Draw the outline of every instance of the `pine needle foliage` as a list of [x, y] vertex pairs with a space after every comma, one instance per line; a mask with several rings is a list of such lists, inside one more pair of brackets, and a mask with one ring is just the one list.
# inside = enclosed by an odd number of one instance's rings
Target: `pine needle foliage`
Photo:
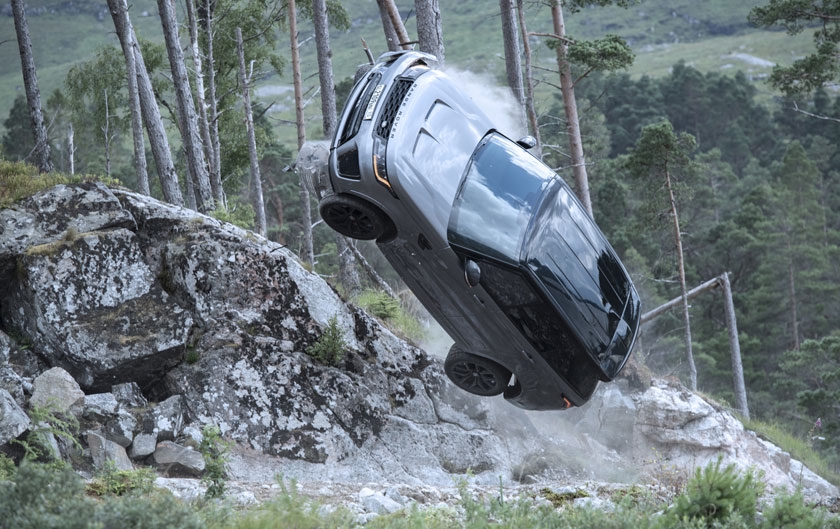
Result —
[[704, 522], [704, 527], [713, 527], [715, 523], [727, 521], [735, 514], [751, 522], [755, 517], [758, 497], [763, 492], [763, 485], [759, 482], [751, 471], [741, 474], [733, 463], [722, 468], [722, 460], [720, 457], [716, 462], [696, 470], [695, 475], [687, 484], [685, 492], [676, 498], [673, 505], [667, 512], [667, 518], [674, 523], [698, 520]]
[[333, 367], [337, 367], [344, 358], [344, 354], [347, 344], [344, 339], [342, 331], [338, 324], [337, 319], [334, 315], [329, 321], [322, 334], [315, 343], [308, 347], [305, 352], [320, 362]]

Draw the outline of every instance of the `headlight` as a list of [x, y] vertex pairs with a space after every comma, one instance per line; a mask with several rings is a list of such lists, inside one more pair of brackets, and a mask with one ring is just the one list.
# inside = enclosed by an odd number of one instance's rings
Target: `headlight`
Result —
[[396, 196], [394, 191], [388, 178], [386, 162], [386, 149], [387, 145], [377, 137], [373, 137], [373, 165], [374, 175], [377, 181], [388, 188], [392, 195]]

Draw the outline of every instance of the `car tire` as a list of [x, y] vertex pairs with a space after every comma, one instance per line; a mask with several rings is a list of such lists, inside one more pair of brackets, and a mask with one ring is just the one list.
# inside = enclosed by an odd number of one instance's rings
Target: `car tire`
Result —
[[495, 396], [504, 392], [511, 378], [511, 372], [497, 363], [487, 358], [464, 351], [455, 345], [453, 345], [444, 363], [444, 369], [447, 375], [456, 386], [470, 393], [481, 396]]
[[338, 233], [350, 238], [364, 240], [382, 240], [390, 237], [395, 230], [391, 221], [381, 210], [366, 200], [350, 195], [338, 194], [340, 195], [330, 195], [321, 200], [319, 207], [320, 214], [325, 223]]

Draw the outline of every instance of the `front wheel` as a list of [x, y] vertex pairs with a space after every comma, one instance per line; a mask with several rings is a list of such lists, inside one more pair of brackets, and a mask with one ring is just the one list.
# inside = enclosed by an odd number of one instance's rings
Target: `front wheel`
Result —
[[325, 197], [319, 204], [319, 209], [321, 216], [327, 225], [342, 235], [355, 239], [368, 240], [380, 239], [388, 236], [393, 230], [393, 225], [386, 215], [375, 206], [363, 199], [350, 195], [339, 194]]
[[447, 375], [456, 386], [470, 393], [481, 396], [495, 396], [504, 392], [511, 377], [510, 371], [492, 360], [464, 351], [453, 344], [444, 363], [444, 369]]

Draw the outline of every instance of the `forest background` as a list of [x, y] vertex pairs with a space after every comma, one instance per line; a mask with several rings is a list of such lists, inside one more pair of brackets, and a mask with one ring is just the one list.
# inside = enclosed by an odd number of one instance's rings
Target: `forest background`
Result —
[[[628, 267], [649, 310], [680, 295], [676, 249], [668, 204], [659, 199], [663, 184], [634, 169], [644, 127], [668, 121], [677, 135], [685, 134], [685, 159], [673, 168], [687, 283], [690, 288], [728, 271], [733, 290], [750, 415], [781, 424], [822, 451], [837, 471], [840, 466], [840, 331], [834, 317], [840, 310], [840, 105], [836, 83], [800, 94], [784, 94], [766, 82], [774, 64], [787, 65], [813, 51], [815, 25], [796, 35], [750, 25], [748, 16], [762, 1], [645, 0], [629, 7], [597, 6], [566, 14], [567, 33], [575, 39], [597, 39], [612, 33], [623, 38], [636, 55], [633, 64], [620, 71], [590, 72], [574, 64], [575, 86], [595, 218]], [[69, 172], [66, 130], [73, 125], [75, 172], [108, 175], [136, 188], [123, 56], [105, 2], [31, 0], [26, 10], [56, 170]], [[286, 4], [256, 0], [216, 0], [231, 16], [219, 24], [219, 79], [228, 101], [218, 123], [223, 141], [222, 175], [228, 204], [224, 217], [253, 228], [247, 140], [236, 79], [234, 26], [244, 27], [246, 56], [255, 69], [253, 110], [269, 236], [301, 253], [303, 226], [297, 174], [289, 170], [297, 155], [297, 127], [293, 97]], [[505, 86], [504, 46], [497, 1], [463, 0], [440, 5], [447, 67], [480, 75], [488, 92]], [[699, 389], [725, 403], [735, 404], [722, 298], [712, 292], [691, 300], [691, 339]], [[29, 158], [34, 149], [9, 5], [0, 8], [0, 158], [13, 161]], [[332, 2], [332, 62], [339, 106], [349, 91], [356, 66], [366, 61], [359, 38], [365, 38], [375, 56], [386, 50], [377, 4], [371, 0]], [[555, 54], [544, 37], [529, 38], [534, 56], [535, 98], [545, 161], [570, 179], [565, 120]], [[178, 145], [172, 85], [156, 2], [139, 0], [131, 4], [130, 12], [174, 145]], [[647, 324], [634, 355], [655, 373], [688, 379], [682, 315], [674, 310]], [[323, 138], [313, 28], [303, 2], [298, 24], [307, 134], [310, 139]], [[334, 234], [314, 218], [314, 270], [340, 286], [337, 243]], [[551, 33], [551, 13], [542, 2], [524, 2], [530, 32]], [[399, 291], [399, 280], [371, 243], [357, 243], [362, 255]], [[413, 35], [412, 1], [396, 1], [409, 32]], [[178, 174], [184, 175], [185, 157], [173, 147]], [[150, 178], [153, 196], [162, 196], [157, 178]], [[183, 6], [177, 3], [179, 21], [185, 21]]]

